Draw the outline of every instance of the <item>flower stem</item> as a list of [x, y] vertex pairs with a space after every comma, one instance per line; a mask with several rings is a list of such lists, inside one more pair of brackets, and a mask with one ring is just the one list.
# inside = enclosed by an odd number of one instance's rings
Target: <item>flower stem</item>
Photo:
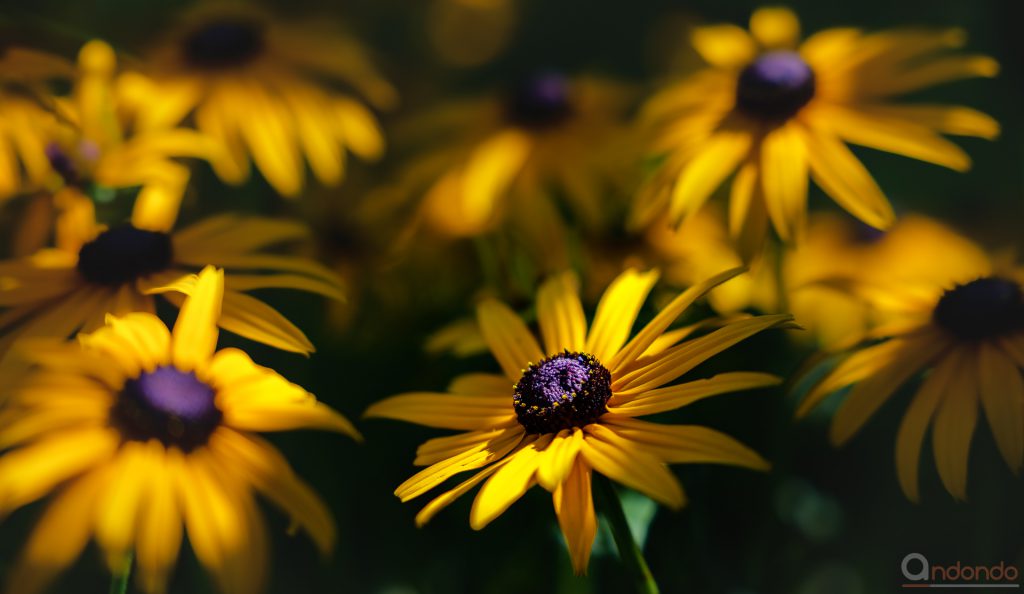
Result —
[[618, 495], [610, 480], [598, 473], [594, 473], [593, 482], [599, 505], [605, 518], [608, 522], [622, 561], [634, 578], [638, 594], [659, 594], [660, 590], [652, 575], [641, 550], [634, 540]]
[[118, 572], [112, 575], [111, 584], [109, 590], [109, 594], [126, 594], [128, 588], [128, 584], [131, 573], [134, 557], [133, 553], [128, 553], [123, 560], [123, 564]]

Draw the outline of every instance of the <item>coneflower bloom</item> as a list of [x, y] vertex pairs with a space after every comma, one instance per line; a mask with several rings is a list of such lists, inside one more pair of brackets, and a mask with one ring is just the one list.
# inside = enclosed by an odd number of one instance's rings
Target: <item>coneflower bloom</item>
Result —
[[259, 591], [268, 565], [266, 530], [253, 494], [257, 492], [290, 515], [326, 555], [336, 538], [330, 512], [306, 483], [299, 479], [281, 454], [256, 433], [304, 429], [323, 429], [360, 437], [346, 419], [270, 369], [255, 365], [245, 353], [233, 348], [215, 352], [218, 336], [217, 323], [223, 291], [223, 272], [209, 268], [200, 273], [191, 296], [184, 303], [172, 333], [157, 316], [144, 312], [109, 318], [105, 326], [73, 343], [38, 341], [26, 353], [37, 365], [10, 393], [0, 424], [0, 515], [51, 495], [19, 561], [7, 574], [8, 592], [23, 594], [37, 593], [77, 558], [92, 538], [99, 544], [113, 573], [123, 572], [133, 552], [138, 585], [145, 593], [163, 593], [183, 540], [183, 525], [193, 551], [224, 592], [246, 594]]
[[246, 292], [269, 288], [295, 289], [341, 299], [338, 277], [323, 266], [303, 258], [265, 253], [266, 248], [306, 238], [309, 230], [299, 223], [233, 214], [214, 216], [174, 232], [176, 205], [159, 200], [156, 206], [140, 198], [130, 223], [106, 227], [96, 223], [92, 202], [80, 195], [65, 191], [57, 224], [55, 246], [23, 258], [0, 262], [0, 307], [8, 308], [0, 312], [0, 355], [18, 339], [44, 336], [66, 338], [80, 330], [91, 331], [102, 326], [108, 313], [121, 316], [134, 311], [153, 312], [157, 291], [172, 303], [181, 305], [182, 293], [191, 290], [192, 272], [210, 264], [228, 268], [221, 327], [251, 339], [293, 352], [308, 353], [315, 349], [303, 333], [282, 315]]
[[[1019, 269], [1002, 267], [976, 255], [984, 252], [969, 244], [958, 266], [950, 269], [950, 279], [944, 282], [908, 271], [907, 275], [884, 282], [849, 282], [847, 286], [887, 315], [885, 323], [873, 329], [869, 337], [877, 341], [861, 346], [818, 382], [797, 411], [803, 417], [836, 390], [851, 387], [831, 422], [831, 441], [838, 446], [847, 442], [901, 386], [923, 375], [897, 432], [895, 457], [900, 486], [911, 501], [919, 500], [919, 457], [929, 427], [936, 466], [943, 485], [957, 500], [967, 499], [968, 453], [982, 410], [1003, 458], [1013, 471], [1019, 471], [1024, 461], [1024, 379], [1020, 373], [1024, 363], [1024, 290]], [[976, 266], [968, 270], [963, 264], [973, 259]]]
[[384, 140], [374, 114], [350, 94], [334, 91], [316, 80], [323, 77], [349, 86], [378, 107], [385, 108], [398, 101], [394, 89], [376, 72], [363, 48], [351, 38], [316, 24], [290, 26], [243, 3], [217, 3], [202, 6], [185, 15], [183, 21], [146, 61], [144, 74], [125, 75], [120, 82], [122, 91], [134, 105], [141, 129], [171, 127], [189, 119], [197, 129], [222, 143], [229, 150], [212, 164], [223, 180], [238, 184], [249, 177], [250, 159], [280, 195], [296, 197], [304, 185], [306, 161], [319, 181], [328, 185], [339, 184], [344, 175], [345, 150], [372, 161], [384, 151]]
[[624, 122], [631, 94], [626, 86], [593, 77], [569, 77], [553, 71], [542, 71], [521, 79], [504, 92], [474, 100], [455, 102], [408, 124], [403, 139], [408, 146], [418, 146], [419, 153], [401, 171], [394, 185], [384, 188], [382, 199], [414, 202], [409, 210], [417, 213], [414, 224], [442, 237], [465, 238], [502, 230], [518, 238], [521, 245], [543, 245], [547, 269], [565, 269], [565, 227], [559, 206], [569, 211], [585, 230], [600, 231], [621, 215], [623, 208], [608, 200], [608, 195], [626, 195], [630, 169], [639, 151], [631, 150], [633, 137]]
[[903, 155], [962, 171], [970, 167], [970, 157], [941, 134], [994, 138], [999, 125], [986, 115], [966, 107], [892, 102], [895, 97], [954, 80], [996, 74], [998, 65], [991, 57], [950, 53], [964, 44], [965, 36], [961, 30], [903, 30], [868, 33], [852, 28], [827, 29], [799, 43], [799, 24], [795, 15], [784, 8], [759, 9], [751, 16], [750, 33], [730, 24], [698, 28], [692, 36], [693, 45], [710, 67], [652, 97], [641, 117], [653, 136], [652, 152], [665, 156], [661, 167], [635, 204], [634, 220], [642, 223], [665, 209], [674, 223], [695, 212], [732, 174], [729, 226], [746, 259], [759, 249], [770, 222], [782, 240], [796, 240], [804, 224], [809, 176], [839, 205], [870, 226], [884, 230], [894, 219], [892, 208], [868, 171], [847, 147], [849, 143]]
[[787, 315], [755, 317], [729, 323], [705, 336], [683, 341], [689, 331], [667, 329], [692, 302], [714, 287], [739, 273], [730, 270], [679, 294], [630, 340], [633, 324], [656, 279], [656, 273], [627, 270], [611, 284], [601, 300], [588, 332], [575, 277], [569, 273], [558, 274], [541, 285], [536, 298], [541, 340], [540, 344], [513, 310], [495, 299], [483, 300], [476, 310], [483, 336], [504, 373], [472, 373], [455, 378], [447, 393], [415, 393], [396, 396], [372, 405], [364, 415], [401, 420], [463, 433], [430, 440], [419, 447], [414, 464], [427, 467], [398, 487], [395, 494], [405, 501], [415, 498], [466, 471], [472, 476], [430, 502], [416, 517], [420, 526], [464, 493], [482, 483], [469, 515], [472, 528], [481, 529], [494, 520], [536, 483], [552, 493], [555, 510], [577, 574], [585, 572], [597, 526], [591, 494], [591, 474], [596, 471], [674, 509], [686, 503], [682, 487], [667, 465], [673, 463], [722, 463], [763, 470], [769, 466], [759, 455], [730, 437], [703, 426], [656, 424], [636, 418], [672, 410], [706, 397], [778, 384], [777, 377], [762, 373], [730, 372], [674, 385], [669, 384], [712, 356], [765, 329], [787, 326], [792, 318]]

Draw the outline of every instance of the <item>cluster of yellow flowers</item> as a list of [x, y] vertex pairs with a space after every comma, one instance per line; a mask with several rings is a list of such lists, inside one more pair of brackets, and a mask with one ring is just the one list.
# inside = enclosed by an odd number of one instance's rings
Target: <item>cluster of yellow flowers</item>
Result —
[[[995, 60], [956, 52], [965, 42], [962, 31], [913, 29], [873, 33], [850, 28], [824, 30], [801, 41], [798, 19], [785, 8], [755, 11], [748, 31], [730, 24], [695, 28], [691, 42], [708, 67], [656, 92], [635, 111], [637, 89], [605, 78], [541, 71], [490, 97], [454, 104], [409, 123], [401, 136], [411, 157], [391, 180], [366, 194], [375, 217], [398, 221], [391, 243], [396, 258], [422, 257], [421, 247], [493, 240], [498, 268], [520, 271], [519, 293], [535, 291], [536, 338], [524, 317], [493, 295], [478, 300], [475, 317], [439, 331], [431, 346], [463, 353], [489, 350], [502, 372], [459, 375], [445, 392], [405, 393], [373, 404], [364, 414], [460, 432], [421, 444], [413, 464], [425, 467], [395, 490], [403, 502], [420, 496], [465, 472], [470, 475], [432, 500], [416, 517], [419, 525], [480, 484], [469, 519], [476, 530], [489, 524], [536, 484], [549, 492], [576, 573], [585, 573], [598, 526], [591, 488], [606, 477], [676, 509], [687, 499], [669, 463], [716, 463], [767, 471], [770, 463], [734, 438], [706, 427], [640, 420], [713, 396], [781, 384], [781, 378], [755, 371], [676, 381], [708, 359], [765, 329], [803, 327], [802, 339], [839, 362], [819, 379], [796, 411], [802, 417], [839, 389], [853, 386], [832, 419], [832, 441], [847, 442], [899, 387], [928, 371], [899, 429], [895, 451], [899, 480], [908, 498], [917, 500], [919, 456], [930, 425], [938, 474], [953, 497], [966, 498], [968, 450], [982, 409], [1004, 459], [1015, 472], [1024, 462], [1024, 276], [1005, 258], [993, 257], [940, 222], [913, 213], [899, 218], [848, 142], [966, 171], [971, 159], [942, 134], [994, 138], [999, 124], [967, 107], [894, 103], [892, 98], [940, 83], [997, 74]], [[264, 580], [267, 535], [252, 493], [257, 492], [287, 512], [327, 554], [335, 538], [329, 510], [259, 433], [312, 427], [361, 437], [346, 419], [237, 348], [216, 349], [220, 329], [287, 351], [308, 355], [315, 349], [302, 330], [250, 292], [266, 288], [295, 290], [343, 300], [343, 282], [334, 271], [312, 260], [269, 251], [309, 236], [303, 224], [229, 212], [178, 226], [191, 189], [192, 166], [204, 161], [224, 184], [243, 184], [253, 169], [284, 198], [298, 197], [307, 185], [306, 168], [326, 187], [343, 181], [347, 151], [367, 161], [382, 156], [385, 142], [375, 111], [397, 105], [397, 91], [378, 74], [362, 47], [344, 34], [289, 27], [251, 8], [220, 5], [195, 10], [144, 60], [126, 60], [101, 40], [85, 43], [74, 64], [37, 50], [10, 47], [0, 53], [0, 201], [26, 202], [0, 276], [0, 516], [49, 495], [49, 502], [7, 583], [12, 593], [38, 592], [95, 538], [115, 576], [134, 566], [141, 590], [163, 592], [186, 530], [195, 554], [225, 592], [254, 593]], [[809, 179], [857, 220], [834, 212], [808, 213]], [[658, 281], [675, 291], [637, 331], [633, 329]], [[706, 296], [718, 317], [688, 325], [676, 324], [694, 302]], [[131, 195], [131, 216], [104, 221], [99, 206]], [[155, 312], [164, 301], [179, 309], [172, 332]], [[729, 181], [728, 212], [710, 198]], [[52, 92], [54, 78], [71, 82], [68, 93]]]

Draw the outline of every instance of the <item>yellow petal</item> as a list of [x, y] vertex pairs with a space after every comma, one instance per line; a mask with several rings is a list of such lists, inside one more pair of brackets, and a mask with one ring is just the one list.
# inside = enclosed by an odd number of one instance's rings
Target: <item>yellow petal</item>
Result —
[[753, 60], [756, 55], [757, 51], [754, 41], [746, 31], [735, 25], [724, 24], [701, 27], [696, 28], [691, 35], [691, 42], [695, 49], [706, 62], [714, 66], [725, 68], [741, 68]]
[[605, 291], [598, 305], [595, 317], [586, 340], [586, 350], [602, 362], [610, 362], [628, 338], [638, 314], [650, 291], [659, 276], [656, 270], [641, 273], [633, 269], [628, 269], [617, 277]]
[[218, 321], [220, 317], [224, 291], [224, 271], [208, 267], [200, 273], [195, 287], [181, 308], [172, 335], [172, 359], [175, 366], [184, 371], [190, 371], [205, 364], [214, 353], [218, 337]]
[[610, 429], [593, 423], [585, 428], [586, 433], [581, 453], [586, 462], [596, 471], [626, 486], [636, 490], [673, 509], [680, 509], [685, 503], [685, 495], [679, 482], [663, 462], [639, 445], [620, 436]]
[[495, 428], [512, 420], [515, 415], [511, 395], [501, 397], [483, 396], [468, 396], [439, 393], [410, 393], [385, 399], [371, 405], [363, 415], [367, 418], [389, 418], [437, 428], [468, 430], [481, 430]]
[[993, 345], [983, 342], [979, 347], [978, 356], [978, 385], [981, 401], [1000, 452], [1008, 465], [1015, 473], [1019, 472], [1024, 461], [1024, 381], [1021, 377], [1021, 372], [1009, 356]]
[[592, 545], [596, 536], [597, 524], [591, 490], [591, 471], [582, 460], [576, 459], [568, 476], [553, 493], [553, 502], [561, 530], [565, 538], [575, 575], [586, 575]]
[[556, 353], [566, 349], [572, 352], [578, 352], [583, 349], [586, 331], [586, 321], [578, 294], [580, 285], [574, 273], [568, 272], [554, 276], [541, 285], [537, 295], [537, 313], [546, 353]]
[[478, 323], [482, 333], [492, 353], [508, 377], [517, 382], [525, 369], [532, 363], [539, 363], [544, 357], [535, 339], [518, 315], [505, 304], [493, 299], [486, 299], [478, 305], [476, 310]]
[[757, 9], [752, 15], [750, 21], [750, 30], [752, 35], [764, 49], [792, 49], [796, 47], [800, 34], [800, 24], [795, 14], [790, 9], [779, 7]]
[[518, 499], [535, 483], [534, 474], [538, 466], [540, 453], [552, 441], [553, 435], [545, 435], [511, 455], [508, 462], [486, 481], [475, 498], [470, 513], [470, 526], [475, 530], [482, 529], [499, 516]]
[[937, 469], [943, 484], [956, 500], [966, 500], [969, 451], [978, 416], [977, 362], [973, 354], [964, 358], [958, 372], [952, 378], [942, 402], [936, 414], [932, 436], [932, 443]]
[[762, 143], [761, 164], [761, 180], [764, 200], [767, 210], [776, 230], [783, 241], [794, 241], [798, 239], [805, 226], [807, 199], [808, 170], [805, 146], [800, 135], [790, 125], [783, 125], [768, 133]]
[[749, 372], [725, 372], [709, 378], [697, 380], [678, 385], [659, 388], [634, 394], [614, 395], [608, 404], [609, 411], [619, 415], [632, 416], [643, 416], [676, 409], [706, 398], [722, 394], [778, 385], [782, 382], [781, 378], [768, 374]]

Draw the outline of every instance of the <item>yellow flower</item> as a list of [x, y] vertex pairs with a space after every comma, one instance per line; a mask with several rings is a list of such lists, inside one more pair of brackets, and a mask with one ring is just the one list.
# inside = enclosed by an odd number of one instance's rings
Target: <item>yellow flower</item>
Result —
[[747, 260], [761, 247], [769, 221], [783, 241], [797, 240], [805, 224], [808, 176], [843, 208], [872, 227], [886, 229], [895, 219], [890, 205], [870, 174], [845, 144], [850, 143], [895, 153], [962, 171], [970, 167], [970, 157], [940, 134], [950, 134], [994, 138], [999, 125], [986, 115], [966, 107], [891, 103], [893, 97], [962, 78], [996, 75], [998, 64], [987, 56], [953, 54], [949, 50], [963, 46], [966, 37], [961, 30], [902, 30], [867, 34], [852, 28], [830, 29], [815, 34], [798, 46], [799, 26], [796, 16], [784, 8], [759, 9], [751, 17], [750, 34], [733, 24], [699, 28], [692, 35], [693, 45], [711, 67], [663, 91], [647, 102], [642, 119], [655, 137], [652, 149], [665, 157], [660, 170], [635, 204], [634, 222], [645, 222], [666, 208], [673, 224], [694, 213], [732, 173], [729, 230]]
[[525, 238], [520, 244], [543, 246], [549, 257], [544, 259], [549, 268], [565, 268], [563, 219], [552, 198], [564, 198], [567, 206], [586, 229], [600, 229], [620, 213], [608, 205], [607, 194], [623, 194], [628, 181], [622, 177], [626, 168], [632, 164], [631, 138], [622, 122], [629, 94], [623, 86], [593, 78], [569, 79], [555, 72], [542, 72], [519, 82], [508, 94], [447, 106], [409, 127], [408, 136], [443, 143], [410, 162], [391, 191], [407, 198], [422, 199], [417, 222], [446, 237], [473, 237], [507, 225]]
[[214, 216], [177, 231], [173, 231], [177, 207], [159, 199], [158, 205], [139, 199], [130, 223], [106, 228], [96, 223], [92, 202], [67, 187], [58, 197], [64, 209], [57, 222], [55, 247], [44, 249], [28, 257], [0, 262], [0, 307], [8, 308], [0, 313], [0, 355], [20, 338], [44, 336], [65, 338], [84, 328], [88, 332], [102, 325], [107, 314], [120, 315], [139, 311], [154, 312], [156, 292], [178, 306], [191, 288], [189, 272], [210, 264], [229, 268], [220, 325], [226, 330], [289, 351], [307, 354], [315, 349], [302, 332], [277, 311], [245, 292], [258, 289], [281, 288], [308, 291], [336, 299], [342, 298], [337, 277], [323, 266], [300, 258], [260, 253], [264, 248], [305, 238], [309, 231], [301, 224], [233, 214]]
[[58, 122], [52, 109], [52, 98], [43, 83], [48, 79], [71, 79], [73, 66], [62, 58], [33, 50], [16, 47], [0, 48], [0, 202], [17, 194], [41, 188], [45, 184], [51, 171], [45, 152], [46, 144]]
[[575, 277], [567, 272], [550, 278], [538, 290], [537, 307], [543, 349], [514, 311], [495, 299], [486, 299], [476, 308], [483, 336], [504, 374], [472, 373], [455, 378], [447, 393], [416, 393], [396, 396], [371, 405], [365, 416], [391, 418], [465, 433], [430, 440], [419, 447], [415, 464], [428, 467], [398, 487], [396, 494], [404, 501], [415, 498], [462, 472], [473, 471], [473, 475], [426, 506], [416, 518], [420, 526], [461, 495], [483, 482], [470, 513], [470, 526], [479, 530], [494, 520], [536, 483], [553, 493], [554, 506], [577, 573], [585, 572], [597, 527], [591, 493], [591, 473], [596, 471], [675, 509], [684, 505], [686, 496], [667, 463], [723, 463], [764, 470], [769, 465], [754, 452], [728, 436], [705, 427], [656, 424], [635, 418], [671, 410], [713, 395], [778, 384], [778, 378], [763, 373], [731, 372], [672, 386], [666, 386], [712, 356], [765, 329], [787, 325], [792, 318], [787, 315], [756, 317], [734, 322], [704, 336], [684, 341], [689, 329], [667, 330], [686, 308], [708, 290], [739, 273], [731, 270], [685, 291], [665, 306], [653, 320], [629, 340], [634, 321], [655, 281], [657, 273], [629, 270], [617, 278], [604, 294], [588, 332]]
[[950, 260], [950, 280], [938, 283], [931, 274], [917, 275], [909, 268], [903, 276], [886, 281], [852, 282], [850, 287], [888, 316], [884, 324], [874, 329], [869, 337], [883, 342], [866, 345], [853, 352], [815, 386], [797, 412], [802, 417], [836, 390], [852, 386], [832, 420], [831, 439], [836, 446], [846, 443], [901, 386], [917, 376], [925, 375], [903, 418], [896, 439], [896, 464], [901, 487], [909, 499], [917, 501], [919, 458], [927, 427], [932, 426], [932, 445], [938, 473], [946, 489], [957, 499], [966, 499], [969, 447], [982, 408], [1001, 454], [1012, 470], [1019, 471], [1024, 460], [1024, 379], [1019, 368], [1024, 367], [1024, 291], [1019, 270], [990, 262], [976, 246], [968, 244], [958, 261]]
[[383, 152], [384, 142], [374, 115], [357, 100], [318, 84], [315, 77], [326, 77], [349, 85], [379, 107], [388, 107], [397, 101], [394, 89], [376, 73], [361, 46], [352, 39], [314, 26], [292, 27], [241, 3], [220, 3], [200, 7], [191, 12], [146, 62], [146, 75], [127, 75], [120, 80], [123, 93], [132, 99], [141, 129], [158, 128], [179, 124], [191, 115], [196, 128], [224, 144], [228, 152], [212, 164], [223, 180], [239, 184], [249, 176], [250, 156], [266, 180], [281, 194], [292, 198], [301, 192], [305, 175], [305, 156], [314, 174], [323, 184], [334, 185], [343, 180], [345, 149], [365, 159], [377, 159]]
[[[944, 283], [963, 277], [985, 260], [984, 253], [950, 228], [936, 220], [914, 213], [901, 218], [886, 232], [878, 231], [843, 214], [818, 212], [811, 215], [803, 241], [778, 252], [768, 251], [751, 264], [750, 271], [709, 293], [709, 302], [719, 314], [733, 314], [749, 309], [765, 312], [789, 311], [806, 331], [793, 335], [798, 340], [812, 339], [825, 349], [848, 348], [869, 336], [873, 327], [884, 322], [887, 315], [848, 287], [852, 283], [876, 283], [898, 279]], [[647, 244], [652, 248], [650, 260], [664, 271], [665, 281], [674, 286], [689, 286], [710, 275], [740, 264], [741, 256], [729, 240], [726, 219], [715, 204], [708, 204], [677, 228], [662, 219], [647, 231]], [[778, 287], [780, 271], [783, 284], [781, 292]]]
[[298, 386], [290, 383], [272, 370], [255, 365], [244, 352], [233, 348], [215, 352], [223, 286], [223, 273], [208, 267], [199, 275], [171, 333], [157, 317], [143, 312], [108, 318], [107, 326], [80, 338], [80, 344], [38, 342], [30, 353], [38, 366], [14, 391], [0, 424], [0, 447], [9, 450], [0, 457], [0, 516], [53, 493], [24, 550], [20, 563], [8, 574], [9, 592], [24, 594], [39, 591], [80, 554], [92, 536], [101, 547], [112, 572], [121, 571], [133, 550], [140, 589], [149, 593], [163, 592], [182, 542], [183, 524], [194, 552], [225, 592], [258, 592], [267, 566], [267, 533], [252, 492], [256, 491], [290, 515], [326, 555], [336, 539], [330, 512], [273, 447], [254, 433], [308, 428], [336, 431], [360, 438], [349, 422]]
[[117, 62], [115, 53], [105, 42], [91, 40], [79, 51], [77, 77], [70, 98], [57, 98], [55, 108], [61, 124], [44, 149], [51, 166], [51, 189], [66, 187], [84, 188], [92, 184], [114, 188], [140, 187], [139, 199], [153, 204], [168, 203], [168, 207], [177, 208], [190, 177], [189, 169], [171, 159], [176, 158], [198, 158], [211, 161], [222, 159], [225, 149], [212, 139], [194, 131], [170, 126], [141, 130], [127, 111], [128, 103], [115, 87]]

